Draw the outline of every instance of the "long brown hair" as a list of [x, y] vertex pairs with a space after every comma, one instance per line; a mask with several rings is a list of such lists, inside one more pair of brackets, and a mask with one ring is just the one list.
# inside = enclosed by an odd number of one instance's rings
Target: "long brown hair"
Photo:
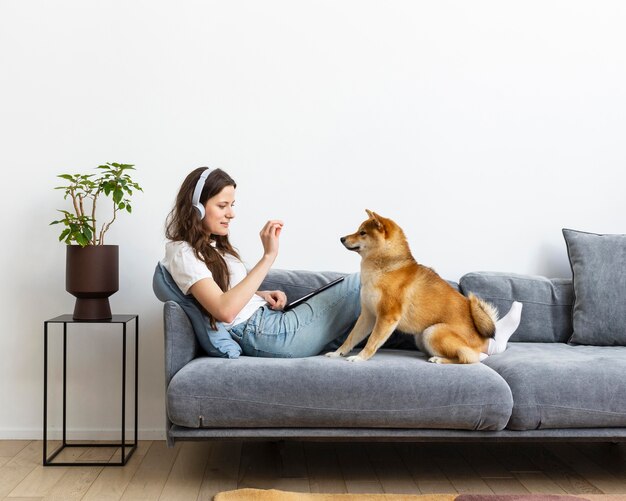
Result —
[[[230, 254], [240, 259], [239, 255], [230, 243], [227, 235], [225, 236], [211, 234], [207, 231], [192, 204], [193, 193], [200, 176], [208, 168], [199, 167], [187, 175], [179, 190], [174, 207], [167, 216], [165, 226], [165, 237], [173, 241], [184, 241], [190, 244], [197, 258], [205, 263], [212, 274], [212, 278], [223, 291], [228, 290], [230, 284], [228, 267], [223, 257], [224, 252]], [[207, 200], [218, 194], [227, 186], [236, 187], [236, 183], [227, 173], [220, 169], [213, 169], [206, 179], [200, 197], [200, 202], [203, 206]], [[210, 320], [211, 328], [216, 329], [215, 319], [209, 312], [205, 310]], [[210, 244], [215, 241], [215, 247]]]

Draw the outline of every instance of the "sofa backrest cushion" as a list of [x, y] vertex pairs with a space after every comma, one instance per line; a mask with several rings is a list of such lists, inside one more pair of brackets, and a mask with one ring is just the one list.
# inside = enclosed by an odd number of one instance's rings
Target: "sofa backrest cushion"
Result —
[[173, 301], [178, 303], [190, 320], [199, 343], [208, 355], [217, 357], [230, 358], [238, 358], [242, 352], [241, 347], [231, 336], [227, 329], [220, 322], [216, 322], [217, 330], [212, 330], [208, 316], [204, 314], [196, 300], [192, 295], [186, 295], [182, 293], [169, 273], [162, 264], [158, 262], [153, 277], [153, 290], [158, 299], [164, 302]]
[[573, 288], [571, 279], [549, 279], [544, 277], [493, 272], [473, 272], [465, 275], [460, 279], [460, 288], [464, 295], [472, 293], [496, 306], [501, 317], [507, 313], [513, 301], [519, 301], [523, 303], [522, 315], [520, 325], [510, 340], [518, 342], [567, 342], [572, 334], [572, 322]]
[[345, 273], [333, 272], [323, 272], [300, 270], [271, 269], [259, 288], [259, 290], [281, 290], [286, 294], [288, 302], [295, 300], [341, 276], [345, 276]]
[[[322, 272], [303, 270], [295, 270], [271, 269], [260, 287], [260, 290], [281, 290], [286, 293], [289, 302], [297, 299], [331, 281], [341, 276], [347, 275], [347, 273], [327, 271]], [[459, 290], [459, 284], [453, 281], [447, 281], [455, 290]]]
[[626, 235], [602, 235], [573, 230], [563, 229], [563, 236], [567, 245], [567, 251], [572, 269], [575, 296], [572, 317], [574, 332], [570, 340], [571, 343], [601, 346], [626, 346]]

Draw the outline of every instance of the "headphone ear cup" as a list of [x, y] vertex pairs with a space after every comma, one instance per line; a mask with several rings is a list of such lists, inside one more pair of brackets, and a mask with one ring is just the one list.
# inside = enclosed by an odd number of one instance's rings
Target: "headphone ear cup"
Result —
[[192, 197], [192, 205], [196, 210], [201, 221], [205, 216], [205, 208], [200, 201], [203, 188], [206, 180], [208, 176], [211, 171], [211, 169], [207, 167], [202, 173], [196, 183]]
[[203, 204], [197, 204], [193, 206], [195, 208], [197, 213], [200, 220], [204, 219], [205, 215], [205, 208], [201, 205]]

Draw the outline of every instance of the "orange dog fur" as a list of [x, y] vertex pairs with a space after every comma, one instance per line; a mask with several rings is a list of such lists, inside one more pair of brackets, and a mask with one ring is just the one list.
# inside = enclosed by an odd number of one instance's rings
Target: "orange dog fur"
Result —
[[479, 361], [479, 354], [485, 350], [490, 338], [494, 337], [497, 311], [493, 306], [473, 295], [466, 297], [452, 287], [433, 270], [417, 263], [411, 253], [403, 230], [392, 220], [366, 210], [369, 218], [361, 224], [356, 232], [341, 238], [341, 242], [349, 250], [357, 252], [361, 257], [361, 313], [347, 339], [338, 350], [325, 354], [330, 357], [346, 356], [353, 348], [371, 333], [365, 347], [358, 355], [349, 357], [348, 361], [362, 361], [370, 359], [396, 329], [403, 333], [413, 335], [419, 349], [430, 356], [429, 361], [435, 363], [475, 363]]

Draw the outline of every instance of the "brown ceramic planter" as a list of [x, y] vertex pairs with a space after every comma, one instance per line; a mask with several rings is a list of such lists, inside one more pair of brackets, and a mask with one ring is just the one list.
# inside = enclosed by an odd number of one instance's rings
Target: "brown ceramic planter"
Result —
[[119, 247], [115, 245], [91, 245], [84, 247], [76, 245], [68, 245], [66, 256], [66, 290], [77, 298], [73, 315], [74, 320], [104, 320], [112, 318], [108, 297], [118, 291], [119, 285]]

